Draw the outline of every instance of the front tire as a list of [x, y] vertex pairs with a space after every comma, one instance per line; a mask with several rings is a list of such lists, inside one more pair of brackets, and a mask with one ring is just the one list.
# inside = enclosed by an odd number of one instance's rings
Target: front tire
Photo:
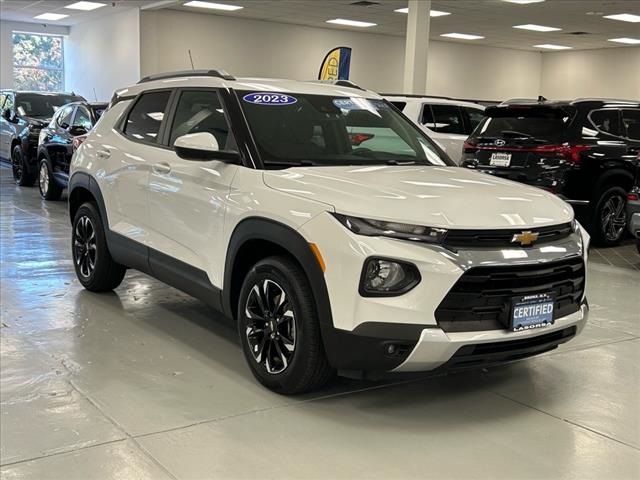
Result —
[[257, 263], [246, 276], [240, 294], [238, 310], [238, 328], [244, 355], [256, 379], [269, 389], [282, 394], [297, 394], [317, 389], [328, 382], [334, 373], [327, 360], [322, 341], [317, 311], [309, 282], [300, 267], [286, 257], [269, 257]]
[[625, 231], [627, 217], [626, 212], [627, 192], [621, 187], [617, 186], [613, 186], [605, 189], [600, 195], [598, 199], [593, 213], [592, 228], [592, 232], [595, 244], [599, 246], [610, 247], [619, 244], [624, 235]]
[[38, 185], [41, 197], [46, 200], [59, 200], [62, 194], [62, 189], [54, 179], [47, 161], [44, 158], [40, 163], [38, 181]]
[[17, 145], [13, 148], [11, 156], [13, 177], [15, 182], [18, 186], [25, 186], [32, 187], [35, 181], [35, 175], [29, 172], [20, 145]]
[[127, 269], [113, 260], [108, 249], [103, 223], [95, 204], [91, 203], [85, 203], [78, 210], [74, 218], [72, 234], [72, 253], [75, 270], [78, 279], [85, 289], [94, 292], [104, 292], [113, 290], [120, 285]]

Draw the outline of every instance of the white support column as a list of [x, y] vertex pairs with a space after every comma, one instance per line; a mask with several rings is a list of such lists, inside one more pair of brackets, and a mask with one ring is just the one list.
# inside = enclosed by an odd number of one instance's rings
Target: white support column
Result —
[[404, 93], [413, 94], [422, 94], [426, 93], [427, 81], [427, 67], [430, 21], [431, 0], [409, 0], [408, 5], [409, 10], [408, 14], [405, 53], [404, 78]]

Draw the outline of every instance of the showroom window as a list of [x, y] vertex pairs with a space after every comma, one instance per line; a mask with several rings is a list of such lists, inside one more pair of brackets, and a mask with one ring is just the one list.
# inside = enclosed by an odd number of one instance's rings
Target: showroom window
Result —
[[62, 36], [48, 35], [14, 32], [12, 37], [13, 41], [13, 72], [14, 88], [18, 90], [53, 91], [64, 91], [64, 53]]
[[170, 145], [174, 144], [175, 140], [182, 135], [201, 132], [211, 133], [215, 137], [220, 150], [237, 150], [235, 143], [229, 135], [229, 128], [217, 91], [186, 91], [181, 94], [177, 107], [170, 135]]
[[457, 105], [449, 105], [435, 104], [433, 105], [425, 105], [423, 112], [422, 123], [430, 129], [434, 131], [443, 133], [462, 134], [464, 133], [463, 121], [460, 110]]
[[170, 91], [161, 91], [143, 94], [132, 109], [125, 124], [124, 133], [128, 136], [138, 140], [153, 143], [157, 143], [157, 138], [171, 93]]

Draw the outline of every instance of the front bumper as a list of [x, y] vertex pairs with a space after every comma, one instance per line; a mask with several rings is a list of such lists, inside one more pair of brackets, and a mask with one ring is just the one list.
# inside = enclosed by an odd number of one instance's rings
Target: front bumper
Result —
[[[552, 348], [580, 332], [586, 321], [588, 309], [583, 296], [576, 298], [575, 310], [555, 319], [554, 325], [532, 331], [512, 332], [503, 327], [457, 329], [457, 332], [438, 321], [439, 307], [465, 273], [474, 268], [530, 267], [539, 266], [546, 268], [558, 262], [575, 264], [575, 259], [582, 259], [582, 265], [586, 265], [589, 236], [582, 228], [563, 239], [526, 248], [485, 248], [449, 250], [442, 247], [386, 238], [358, 236], [347, 230], [330, 215], [321, 215], [303, 226], [300, 231], [317, 245], [326, 264], [325, 278], [332, 315], [331, 321], [321, 318], [322, 337], [329, 361], [336, 369], [375, 372], [391, 372], [431, 370], [444, 365], [458, 354], [460, 349], [475, 345], [531, 339], [566, 328], [575, 327], [575, 331], [547, 348]], [[419, 270], [422, 280], [413, 290], [395, 297], [362, 297], [357, 294], [364, 260], [373, 255], [414, 263]], [[514, 280], [514, 287], [526, 290], [527, 284]], [[522, 295], [528, 292], [515, 292], [503, 295]], [[535, 355], [537, 347], [530, 351]]]
[[[540, 329], [518, 332], [502, 330], [475, 332], [446, 333], [440, 329], [424, 329], [417, 344], [406, 360], [393, 371], [397, 372], [411, 372], [432, 370], [442, 366], [453, 368], [500, 363], [539, 354], [553, 349], [577, 335], [583, 330], [588, 318], [589, 308], [585, 301], [579, 311], [556, 320], [552, 326]], [[483, 346], [490, 348], [475, 348]]]

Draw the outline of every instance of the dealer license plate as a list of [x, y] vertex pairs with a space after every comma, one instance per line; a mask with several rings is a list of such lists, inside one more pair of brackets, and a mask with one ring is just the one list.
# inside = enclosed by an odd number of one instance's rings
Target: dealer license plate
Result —
[[509, 167], [511, 162], [512, 154], [510, 153], [492, 152], [490, 159], [490, 165], [492, 166], [505, 167]]
[[512, 297], [511, 320], [511, 327], [513, 331], [519, 331], [550, 326], [553, 322], [554, 298], [549, 294], [536, 294], [516, 297]]

